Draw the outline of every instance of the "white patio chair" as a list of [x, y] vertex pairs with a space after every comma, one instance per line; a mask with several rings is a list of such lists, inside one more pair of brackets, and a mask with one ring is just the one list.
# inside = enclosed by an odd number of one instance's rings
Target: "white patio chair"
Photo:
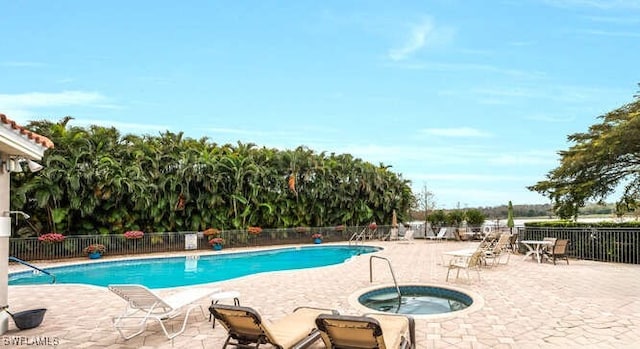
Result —
[[399, 237], [398, 241], [401, 242], [409, 243], [413, 243], [414, 241], [414, 230], [412, 229], [407, 229], [404, 234], [403, 236]]
[[[112, 319], [114, 326], [122, 338], [127, 340], [145, 332], [148, 320], [154, 320], [158, 322], [167, 338], [171, 339], [184, 332], [190, 313], [193, 309], [199, 308], [204, 318], [205, 314], [203, 308], [197, 302], [221, 290], [217, 289], [205, 288], [195, 288], [175, 293], [163, 299], [145, 286], [132, 284], [122, 284], [118, 285], [109, 285], [108, 289], [115, 294], [124, 299], [127, 303], [125, 310], [121, 315]], [[184, 313], [184, 319], [181, 328], [176, 332], [170, 334], [165, 326], [165, 321], [175, 318]], [[132, 328], [138, 330], [127, 335], [123, 330]]]
[[483, 251], [481, 249], [477, 249], [471, 256], [465, 256], [461, 255], [451, 259], [448, 268], [446, 279], [448, 282], [451, 270], [456, 269], [456, 281], [459, 276], [460, 270], [465, 270], [468, 280], [471, 281], [469, 273], [469, 269], [475, 269], [478, 274], [478, 279], [480, 282], [480, 269], [482, 262]]

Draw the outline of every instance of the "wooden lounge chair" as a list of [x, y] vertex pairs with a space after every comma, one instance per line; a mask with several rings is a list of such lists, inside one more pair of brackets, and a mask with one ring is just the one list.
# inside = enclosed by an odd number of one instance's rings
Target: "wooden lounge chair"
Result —
[[[127, 302], [126, 308], [122, 314], [112, 320], [115, 328], [123, 339], [127, 340], [136, 336], [142, 333], [146, 330], [147, 322], [153, 320], [158, 322], [167, 338], [171, 339], [184, 332], [191, 311], [199, 307], [204, 319], [205, 315], [202, 307], [198, 302], [219, 291], [219, 289], [197, 288], [188, 289], [166, 297], [162, 298], [149, 289], [142, 285], [128, 284], [122, 284], [120, 285], [109, 285], [107, 289], [119, 296]], [[181, 327], [177, 332], [169, 333], [164, 322], [175, 318], [184, 313], [184, 319]], [[138, 330], [130, 334], [126, 334], [123, 330], [131, 328]]]
[[363, 316], [333, 315], [321, 315], [317, 317], [316, 324], [326, 347], [331, 348], [366, 349], [410, 349], [415, 348], [415, 326], [414, 319], [408, 316], [393, 314], [370, 314]]
[[305, 348], [317, 340], [321, 336], [316, 328], [315, 319], [322, 314], [338, 314], [336, 310], [305, 307], [296, 308], [294, 312], [276, 321], [264, 321], [256, 310], [249, 307], [218, 304], [212, 304], [209, 309], [211, 313], [223, 326], [228, 331], [228, 336], [222, 348], [232, 345], [239, 347], [251, 346], [258, 349], [261, 344], [270, 344], [280, 349]]

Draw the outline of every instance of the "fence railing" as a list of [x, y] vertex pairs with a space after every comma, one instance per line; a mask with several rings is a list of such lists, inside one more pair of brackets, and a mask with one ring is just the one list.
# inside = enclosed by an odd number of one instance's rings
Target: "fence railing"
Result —
[[[43, 260], [54, 260], [87, 256], [83, 249], [92, 244], [103, 244], [106, 248], [106, 255], [126, 255], [146, 253], [182, 251], [186, 249], [185, 239], [188, 234], [197, 234], [195, 249], [200, 250], [212, 249], [207, 238], [200, 232], [165, 232], [161, 233], [146, 233], [141, 239], [128, 239], [121, 235], [96, 235], [66, 236], [63, 242], [49, 243], [44, 243], [35, 238], [10, 238], [9, 255], [26, 261]], [[353, 232], [362, 230], [362, 226], [343, 227], [338, 227], [311, 228], [263, 229], [261, 233], [256, 235], [250, 234], [245, 230], [233, 230], [221, 231], [219, 237], [224, 239], [224, 247], [245, 247], [313, 243], [312, 235], [318, 233], [322, 234], [324, 242], [332, 242], [347, 241]], [[387, 235], [390, 227], [386, 226], [378, 226], [378, 237]]]
[[600, 227], [596, 228], [584, 227], [525, 227], [518, 228], [518, 236], [519, 240], [541, 240], [545, 237], [552, 237], [562, 239], [567, 239], [571, 242], [568, 248], [568, 255], [575, 258], [589, 260], [634, 264], [640, 264], [640, 229], [636, 228], [618, 228]]

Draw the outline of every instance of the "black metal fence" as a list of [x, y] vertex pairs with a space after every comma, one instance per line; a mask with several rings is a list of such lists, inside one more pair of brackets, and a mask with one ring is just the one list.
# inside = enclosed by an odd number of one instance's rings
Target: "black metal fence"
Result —
[[567, 239], [571, 242], [568, 248], [568, 255], [575, 258], [589, 260], [634, 264], [640, 264], [640, 229], [636, 228], [616, 228], [600, 227], [596, 228], [584, 227], [530, 227], [527, 226], [518, 228], [518, 240], [541, 240], [545, 237], [552, 237], [562, 239]]
[[[10, 238], [9, 255], [26, 261], [43, 260], [54, 260], [87, 256], [83, 249], [92, 244], [101, 244], [105, 246], [107, 255], [128, 255], [146, 253], [181, 251], [187, 250], [188, 235], [195, 235], [195, 246], [189, 246], [200, 251], [213, 248], [209, 243], [210, 237], [204, 236], [202, 232], [166, 232], [162, 233], [145, 233], [141, 239], [128, 239], [123, 235], [98, 235], [66, 236], [63, 242], [45, 243], [35, 238]], [[357, 226], [351, 227], [341, 227], [311, 228], [305, 227], [282, 229], [264, 229], [258, 234], [251, 234], [244, 230], [233, 230], [221, 231], [218, 236], [224, 239], [224, 247], [244, 247], [314, 243], [313, 235], [318, 233], [322, 235], [322, 241], [329, 242], [348, 241], [354, 232], [360, 232], [364, 227]], [[378, 225], [376, 237], [387, 235], [390, 227]]]

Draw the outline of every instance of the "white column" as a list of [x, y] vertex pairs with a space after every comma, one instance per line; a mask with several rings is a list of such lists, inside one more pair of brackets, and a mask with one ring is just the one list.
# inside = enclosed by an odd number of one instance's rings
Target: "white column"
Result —
[[[4, 212], [10, 210], [10, 173], [5, 170], [1, 162], [0, 163], [0, 307], [8, 304], [8, 269], [9, 239], [11, 232], [11, 220], [10, 216], [4, 217]], [[3, 335], [8, 329], [8, 315], [4, 310], [0, 314], [0, 335]]]

